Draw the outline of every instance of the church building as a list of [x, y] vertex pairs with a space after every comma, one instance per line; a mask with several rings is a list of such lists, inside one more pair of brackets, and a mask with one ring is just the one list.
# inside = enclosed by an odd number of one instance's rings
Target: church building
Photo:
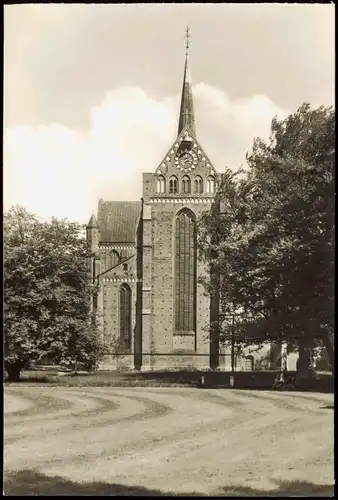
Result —
[[[199, 142], [195, 122], [190, 67], [187, 43], [177, 134], [165, 155], [154, 168], [152, 172], [143, 173], [143, 194], [140, 201], [108, 201], [100, 199], [98, 203], [97, 217], [93, 214], [87, 226], [87, 240], [93, 255], [91, 266], [92, 280], [99, 283], [99, 293], [94, 305], [108, 353], [102, 368], [155, 369], [192, 367], [229, 369], [231, 363], [229, 353], [223, 352], [210, 330], [210, 324], [217, 319], [217, 308], [198, 281], [198, 277], [207, 270], [198, 259], [195, 229], [196, 221], [203, 211], [211, 209], [214, 205], [215, 194], [220, 175]], [[255, 356], [249, 355], [237, 360], [238, 368], [255, 369]]]

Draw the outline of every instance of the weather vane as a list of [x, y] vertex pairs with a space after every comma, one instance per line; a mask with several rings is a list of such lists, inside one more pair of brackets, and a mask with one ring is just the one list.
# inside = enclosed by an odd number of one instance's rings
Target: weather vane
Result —
[[185, 31], [186, 43], [186, 53], [188, 53], [189, 45], [189, 38], [191, 37], [189, 27], [187, 26]]

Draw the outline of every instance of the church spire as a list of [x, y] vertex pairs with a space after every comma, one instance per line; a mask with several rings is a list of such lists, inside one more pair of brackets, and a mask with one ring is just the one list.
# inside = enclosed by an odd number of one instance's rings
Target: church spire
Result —
[[98, 226], [96, 218], [94, 214], [94, 211], [92, 211], [92, 214], [87, 226], [86, 227], [90, 229], [94, 228], [98, 228]]
[[194, 113], [192, 93], [191, 84], [191, 78], [189, 61], [189, 57], [188, 53], [189, 45], [190, 32], [188, 26], [186, 29], [186, 53], [183, 83], [181, 101], [180, 115], [179, 120], [178, 135], [181, 133], [185, 126], [189, 126], [191, 131], [195, 136], [195, 128]]

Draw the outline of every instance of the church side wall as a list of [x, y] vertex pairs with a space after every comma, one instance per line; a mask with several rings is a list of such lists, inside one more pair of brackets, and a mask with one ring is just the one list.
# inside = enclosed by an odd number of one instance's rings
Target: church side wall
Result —
[[[174, 227], [175, 217], [181, 208], [186, 207], [191, 209], [197, 217], [205, 210], [209, 208], [207, 204], [198, 206], [179, 203], [151, 204], [152, 242], [152, 256], [151, 299], [152, 305], [151, 328], [148, 332], [144, 331], [144, 335], [149, 335], [149, 342], [152, 352], [162, 354], [183, 351], [195, 352], [205, 356], [156, 356], [153, 362], [158, 366], [163, 366], [193, 364], [197, 366], [209, 366], [209, 345], [208, 332], [210, 309], [210, 299], [204, 293], [204, 288], [202, 284], [197, 284], [196, 307], [196, 336], [180, 336], [174, 335], [174, 281], [173, 277], [174, 263]], [[197, 266], [197, 277], [205, 272], [204, 265], [198, 261]]]
[[[127, 368], [131, 369], [134, 365], [134, 359], [133, 355], [122, 355], [116, 356], [115, 343], [115, 339], [119, 339], [120, 333], [120, 288], [123, 282], [115, 282], [107, 281], [103, 279], [101, 283], [101, 289], [99, 295], [99, 302], [101, 306], [102, 316], [102, 327], [105, 346], [107, 350], [107, 354], [102, 361], [100, 368], [105, 369]], [[132, 294], [131, 299], [131, 347], [133, 352], [136, 315], [136, 283], [127, 282]]]

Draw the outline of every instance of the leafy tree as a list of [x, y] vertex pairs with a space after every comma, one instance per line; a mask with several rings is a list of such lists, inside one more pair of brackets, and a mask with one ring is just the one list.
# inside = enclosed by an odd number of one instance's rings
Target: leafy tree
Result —
[[334, 223], [333, 217], [334, 197], [335, 116], [332, 108], [321, 107], [314, 110], [306, 103], [297, 112], [280, 121], [275, 118], [272, 122], [270, 140], [255, 139], [252, 152], [247, 156], [248, 170], [234, 174], [227, 170], [218, 193], [217, 201], [222, 215], [215, 213], [204, 214], [200, 222], [200, 250], [203, 257], [211, 265], [211, 279], [205, 284], [211, 293], [217, 286], [220, 291], [220, 309], [225, 319], [222, 331], [226, 338], [230, 327], [230, 318], [236, 314], [236, 335], [240, 341], [251, 343], [286, 340], [299, 344], [299, 375], [308, 376], [311, 349], [315, 340], [321, 339], [326, 346], [331, 364], [334, 370], [333, 289]]
[[27, 362], [38, 360], [46, 356], [57, 363], [72, 364], [82, 363], [88, 368], [94, 367], [103, 353], [94, 317], [91, 317], [91, 299], [97, 291], [88, 278], [88, 249], [83, 233], [83, 229], [79, 224], [53, 218], [47, 222], [41, 221], [21, 207], [13, 207], [4, 217], [4, 331], [5, 367], [10, 380], [19, 380], [21, 371]]

